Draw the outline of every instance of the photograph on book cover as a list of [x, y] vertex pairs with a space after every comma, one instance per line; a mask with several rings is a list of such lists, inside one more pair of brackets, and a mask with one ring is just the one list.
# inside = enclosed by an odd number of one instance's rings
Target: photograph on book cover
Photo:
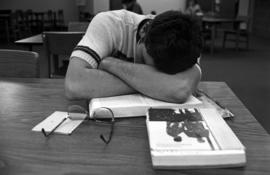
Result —
[[159, 150], [172, 150], [179, 149], [188, 151], [189, 150], [205, 150], [209, 151], [214, 150], [218, 150], [219, 148], [209, 128], [202, 115], [195, 107], [191, 109], [162, 109], [154, 110], [156, 109], [149, 110], [149, 114], [150, 134], [152, 138], [153, 144], [154, 147]]

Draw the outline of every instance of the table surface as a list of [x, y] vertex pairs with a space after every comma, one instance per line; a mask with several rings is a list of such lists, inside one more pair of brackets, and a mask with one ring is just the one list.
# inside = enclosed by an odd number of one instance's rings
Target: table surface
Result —
[[31, 131], [33, 127], [55, 111], [66, 111], [69, 105], [78, 103], [86, 105], [86, 101], [67, 101], [64, 95], [64, 83], [63, 79], [0, 79], [0, 174], [99, 174], [190, 174], [194, 175], [209, 174], [222, 174], [226, 175], [241, 174], [270, 174], [270, 137], [262, 127], [244, 106], [225, 83], [221, 82], [201, 82], [199, 87], [211, 96], [230, 109], [235, 115], [235, 119], [227, 122], [247, 149], [247, 166], [240, 168], [206, 169], [180, 170], [154, 170], [152, 167], [147, 135], [145, 120], [144, 118], [117, 119], [114, 135], [110, 144], [106, 146], [99, 138], [102, 128], [90, 121], [83, 122], [74, 132], [71, 136], [63, 135], [53, 135], [47, 139], [40, 133]]
[[42, 45], [43, 43], [42, 34], [38, 34], [30, 37], [15, 41], [15, 44], [30, 45]]

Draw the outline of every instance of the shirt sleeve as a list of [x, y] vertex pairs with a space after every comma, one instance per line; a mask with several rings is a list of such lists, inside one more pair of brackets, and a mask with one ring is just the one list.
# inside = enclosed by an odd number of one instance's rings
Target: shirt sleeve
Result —
[[197, 64], [200, 65], [201, 55], [197, 58]]
[[113, 49], [113, 44], [114, 36], [115, 36], [110, 29], [114, 24], [110, 18], [110, 16], [105, 12], [96, 15], [91, 22], [85, 34], [72, 53], [71, 58], [76, 57], [80, 58], [84, 60], [90, 64], [93, 68], [97, 68], [100, 62], [104, 57], [108, 56], [112, 53]]

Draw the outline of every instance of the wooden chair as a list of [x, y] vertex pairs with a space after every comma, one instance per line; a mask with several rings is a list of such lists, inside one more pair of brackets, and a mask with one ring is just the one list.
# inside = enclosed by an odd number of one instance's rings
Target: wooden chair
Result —
[[[48, 76], [51, 77], [61, 77], [65, 76], [67, 65], [67, 64], [63, 65], [62, 69], [59, 68], [59, 56], [64, 56], [68, 58], [79, 41], [80, 41], [83, 36], [85, 32], [44, 32], [43, 34], [43, 38], [46, 50], [46, 53], [48, 61]], [[51, 61], [52, 60], [53, 61], [53, 65], [51, 65]], [[51, 66], [52, 66], [53, 69], [51, 69]]]
[[[235, 43], [235, 47], [238, 51], [239, 49], [239, 44], [241, 43], [245, 43], [246, 45], [246, 49], [249, 49], [249, 17], [245, 16], [240, 16], [238, 17], [237, 17], [235, 22], [232, 24], [234, 24], [233, 28], [228, 30], [224, 30], [223, 41], [223, 48], [225, 48], [226, 41], [231, 41]], [[245, 27], [242, 27], [243, 26]]]
[[31, 78], [37, 78], [40, 76], [39, 61], [39, 57], [38, 53], [34, 52], [17, 50], [12, 50], [0, 49], [0, 77], [10, 77]]
[[89, 22], [69, 22], [68, 25], [68, 31], [77, 32], [86, 32], [87, 28], [88, 28]]

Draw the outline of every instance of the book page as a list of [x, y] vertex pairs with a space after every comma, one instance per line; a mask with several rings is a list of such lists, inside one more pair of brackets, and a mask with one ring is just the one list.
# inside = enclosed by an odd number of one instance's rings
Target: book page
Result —
[[184, 107], [197, 105], [202, 104], [202, 102], [192, 96], [187, 100], [187, 102], [182, 104], [170, 103], [149, 98], [144, 96], [140, 94], [134, 94], [130, 95], [126, 95], [110, 97], [100, 98], [96, 98], [92, 99], [89, 105], [89, 110], [90, 118], [94, 117], [94, 112], [99, 108], [109, 108], [113, 111], [114, 117], [131, 117], [146, 116], [147, 110], [151, 107]]
[[89, 105], [89, 111], [90, 117], [91, 119], [94, 115], [95, 111], [100, 108], [107, 108], [111, 109], [114, 115], [114, 117], [126, 117], [145, 116], [148, 108], [147, 109], [145, 101], [144, 100], [140, 94], [133, 94], [131, 95], [126, 95], [110, 97], [92, 99]]
[[151, 109], [149, 113], [149, 121], [147, 121], [147, 125], [150, 142], [151, 148], [155, 150], [179, 150], [184, 151], [193, 150], [200, 151], [205, 150], [210, 151], [219, 149], [219, 148], [209, 128], [203, 118], [201, 114], [198, 110], [190, 109], [181, 109], [177, 110], [173, 109]]
[[148, 104], [149, 107], [168, 107], [172, 106], [173, 107], [193, 105], [201, 104], [202, 102], [193, 96], [190, 96], [185, 103], [180, 104], [178, 103], [171, 103], [167, 102], [154, 99], [144, 96], [143, 96], [145, 103]]
[[104, 107], [101, 105], [103, 105], [110, 108], [121, 107], [138, 106], [145, 106], [145, 102], [141, 95], [139, 94], [134, 94], [130, 95], [126, 95], [111, 97], [101, 98], [93, 99], [93, 103], [97, 103], [96, 107]]
[[224, 150], [232, 150], [236, 149], [237, 150], [241, 150], [245, 149], [244, 147], [238, 138], [224, 120], [217, 110], [209, 108], [204, 108], [206, 109], [200, 109], [201, 114], [204, 116], [204, 119], [208, 125], [208, 126], [212, 132], [214, 137], [217, 141], [218, 142], [221, 149]]

